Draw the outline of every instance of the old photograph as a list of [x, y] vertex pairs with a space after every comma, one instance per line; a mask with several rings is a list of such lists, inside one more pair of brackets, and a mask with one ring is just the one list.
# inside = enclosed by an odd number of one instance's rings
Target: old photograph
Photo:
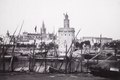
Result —
[[120, 0], [0, 0], [0, 80], [120, 80], [120, 22]]

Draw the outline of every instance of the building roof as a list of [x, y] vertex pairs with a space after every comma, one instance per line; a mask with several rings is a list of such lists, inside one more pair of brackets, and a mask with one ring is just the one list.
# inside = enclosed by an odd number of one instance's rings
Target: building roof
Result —
[[[100, 37], [82, 37], [82, 39], [100, 39]], [[112, 38], [102, 37], [101, 38], [101, 39], [112, 40]]]

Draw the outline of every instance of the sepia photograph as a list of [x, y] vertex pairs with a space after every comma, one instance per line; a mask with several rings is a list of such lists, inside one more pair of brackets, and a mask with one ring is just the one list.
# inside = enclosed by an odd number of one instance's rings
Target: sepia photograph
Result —
[[120, 0], [0, 0], [0, 80], [120, 80], [120, 22]]

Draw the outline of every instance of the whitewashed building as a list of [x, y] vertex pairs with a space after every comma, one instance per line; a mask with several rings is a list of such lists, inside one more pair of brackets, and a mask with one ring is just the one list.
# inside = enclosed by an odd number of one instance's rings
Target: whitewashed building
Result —
[[94, 43], [101, 43], [103, 45], [105, 43], [110, 42], [114, 39], [111, 38], [103, 37], [81, 37], [80, 40], [80, 42], [84, 41], [88, 41], [86, 40], [90, 41], [91, 45], [94, 45]]
[[65, 55], [66, 49], [68, 50], [71, 44], [73, 39], [74, 39], [75, 33], [75, 32], [74, 28], [70, 28], [69, 26], [69, 22], [68, 15], [66, 14], [64, 14], [65, 17], [64, 22], [64, 27], [63, 28], [59, 28], [58, 33], [58, 41], [59, 49], [58, 47], [59, 53], [59, 55]]
[[[52, 39], [56, 36], [52, 33], [46, 33], [46, 28], [44, 22], [42, 22], [42, 28], [41, 26], [40, 31], [41, 32], [37, 31], [37, 27], [36, 29], [36, 32], [32, 33], [28, 32], [23, 32], [23, 34], [19, 36], [20, 37], [15, 36], [18, 40], [17, 41], [18, 43], [29, 44], [34, 44], [34, 40], [36, 40], [36, 44], [37, 46], [42, 42], [46, 42], [44, 43], [48, 44], [54, 40]], [[39, 28], [39, 27], [38, 26], [38, 28]], [[12, 35], [11, 34], [11, 36], [12, 36]]]

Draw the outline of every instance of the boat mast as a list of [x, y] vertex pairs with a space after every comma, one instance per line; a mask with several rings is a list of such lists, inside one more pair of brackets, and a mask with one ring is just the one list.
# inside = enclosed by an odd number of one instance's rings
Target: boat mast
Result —
[[13, 38], [13, 46], [12, 53], [12, 57], [10, 63], [10, 67], [11, 71], [14, 71], [14, 56], [15, 56], [14, 52], [16, 45], [17, 42], [19, 38], [21, 31], [22, 28], [24, 23], [24, 19], [21, 26], [21, 27], [17, 36], [17, 38], [16, 40], [14, 35]]
[[[36, 37], [35, 35], [34, 41], [33, 48], [32, 61], [32, 67], [31, 71], [33, 71], [35, 64], [35, 50], [36, 44], [35, 46], [36, 42]], [[37, 26], [35, 26], [35, 32], [37, 35]]]

